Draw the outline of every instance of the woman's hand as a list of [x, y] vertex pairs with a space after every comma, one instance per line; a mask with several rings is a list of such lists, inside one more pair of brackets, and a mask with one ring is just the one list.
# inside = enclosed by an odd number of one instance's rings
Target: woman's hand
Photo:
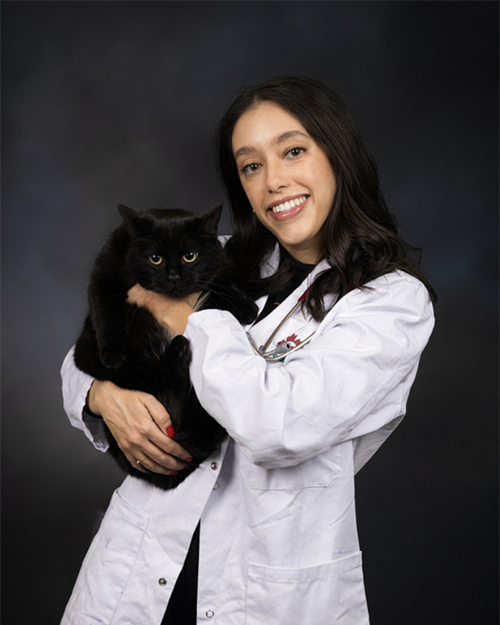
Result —
[[188, 466], [186, 462], [191, 462], [190, 453], [170, 438], [174, 433], [169, 415], [161, 403], [153, 396], [142, 392], [123, 389], [108, 381], [94, 380], [87, 397], [90, 410], [103, 418], [119, 446], [133, 467], [145, 473], [149, 471], [168, 475], [172, 475]]
[[168, 330], [172, 335], [179, 335], [184, 333], [187, 324], [188, 318], [194, 311], [194, 307], [201, 293], [194, 293], [189, 295], [184, 298], [173, 298], [147, 290], [136, 283], [128, 292], [128, 302], [147, 308], [152, 313], [156, 320]]

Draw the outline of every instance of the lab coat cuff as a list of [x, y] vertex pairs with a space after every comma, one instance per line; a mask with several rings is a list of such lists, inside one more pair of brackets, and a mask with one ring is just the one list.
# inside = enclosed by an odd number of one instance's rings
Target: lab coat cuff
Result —
[[104, 429], [104, 421], [83, 412], [87, 401], [87, 396], [94, 379], [77, 368], [74, 362], [74, 348], [72, 348], [67, 355], [61, 368], [63, 402], [64, 408], [72, 425], [83, 432], [98, 450], [102, 451], [106, 451], [108, 447]]
[[188, 321], [184, 335], [192, 344], [196, 345], [197, 334], [201, 329], [203, 334], [205, 334], [208, 327], [222, 323], [231, 323], [241, 327], [239, 323], [232, 314], [226, 311], [215, 309], [208, 309], [193, 313], [189, 316]]

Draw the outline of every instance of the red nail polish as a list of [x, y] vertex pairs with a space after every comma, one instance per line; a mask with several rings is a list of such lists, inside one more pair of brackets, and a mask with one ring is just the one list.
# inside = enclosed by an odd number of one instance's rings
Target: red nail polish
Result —
[[175, 434], [174, 428], [171, 425], [167, 427], [166, 430], [167, 435], [171, 438], [174, 438]]
[[193, 458], [189, 457], [190, 458], [186, 458], [184, 461], [189, 463], [193, 462]]
[[174, 471], [176, 472], [172, 472], [168, 475], [173, 476], [177, 476], [178, 474], [178, 472]]

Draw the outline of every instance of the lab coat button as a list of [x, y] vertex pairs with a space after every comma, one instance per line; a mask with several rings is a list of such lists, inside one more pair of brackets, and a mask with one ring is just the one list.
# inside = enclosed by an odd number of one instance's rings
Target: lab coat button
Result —
[[212, 462], [211, 464], [211, 468], [212, 470], [216, 470], [218, 466], [216, 462]]
[[219, 489], [219, 483], [216, 482], [213, 488], [213, 490], [215, 490]]
[[164, 578], [160, 578], [158, 581], [159, 585], [161, 586], [165, 586], [167, 584], [167, 580]]
[[208, 610], [206, 613], [206, 615], [208, 618], [212, 618], [214, 616], [214, 612], [212, 610]]

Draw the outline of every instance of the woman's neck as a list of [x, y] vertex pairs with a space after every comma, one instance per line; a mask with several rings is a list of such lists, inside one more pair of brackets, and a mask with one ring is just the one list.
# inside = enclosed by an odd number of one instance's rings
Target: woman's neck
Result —
[[294, 246], [286, 245], [280, 242], [280, 244], [288, 253], [293, 259], [303, 264], [310, 265], [316, 265], [324, 256], [323, 251], [315, 246], [305, 247], [301, 249]]

